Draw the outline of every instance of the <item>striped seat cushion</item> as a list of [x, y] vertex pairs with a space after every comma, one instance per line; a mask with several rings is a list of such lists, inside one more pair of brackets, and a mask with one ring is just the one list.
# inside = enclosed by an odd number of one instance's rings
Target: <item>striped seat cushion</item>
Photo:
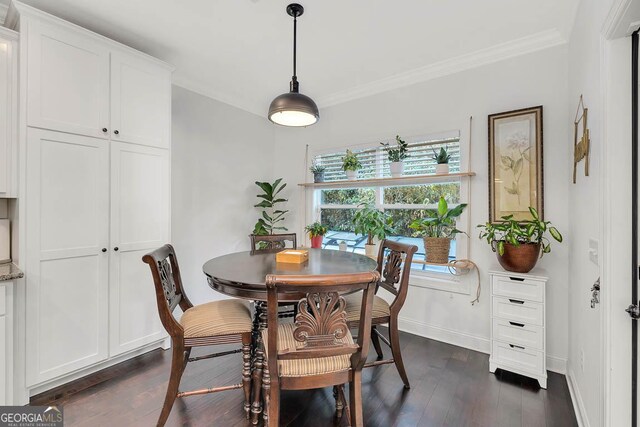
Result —
[[[362, 300], [362, 293], [358, 292], [350, 295], [344, 296], [346, 303], [346, 314], [348, 322], [357, 321], [360, 319], [361, 306]], [[378, 295], [374, 296], [372, 311], [372, 318], [381, 318], [390, 316], [390, 308], [388, 303]]]
[[243, 333], [251, 332], [252, 328], [251, 312], [247, 303], [243, 301], [234, 299], [229, 299], [207, 303], [195, 306], [185, 311], [181, 317], [180, 322], [184, 329], [184, 338], [193, 338]]
[[[351, 366], [350, 361], [350, 355], [335, 356], [309, 359], [285, 360], [279, 360], [278, 367], [280, 377], [297, 377], [323, 374], [342, 371], [349, 370]], [[293, 332], [295, 328], [295, 324], [291, 323], [280, 323], [278, 326], [278, 337], [277, 348], [279, 352], [284, 350], [298, 348], [303, 344], [294, 339]], [[354, 344], [350, 331], [347, 335], [338, 341], [347, 344]], [[266, 347], [268, 332], [266, 329], [262, 331], [262, 336], [265, 347], [265, 357], [269, 357]]]

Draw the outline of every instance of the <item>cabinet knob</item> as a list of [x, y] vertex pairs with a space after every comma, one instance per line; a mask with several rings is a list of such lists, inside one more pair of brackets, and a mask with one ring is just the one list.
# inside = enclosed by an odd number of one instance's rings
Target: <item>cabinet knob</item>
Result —
[[117, 135], [119, 134], [119, 131], [118, 130], [114, 130], [114, 134]]
[[120, 249], [118, 247], [114, 247], [114, 251], [118, 251]]
[[109, 130], [105, 127], [106, 128], [102, 128], [102, 132], [105, 133]]
[[102, 248], [102, 250], [100, 251], [104, 252], [102, 253], [107, 252], [107, 248]]

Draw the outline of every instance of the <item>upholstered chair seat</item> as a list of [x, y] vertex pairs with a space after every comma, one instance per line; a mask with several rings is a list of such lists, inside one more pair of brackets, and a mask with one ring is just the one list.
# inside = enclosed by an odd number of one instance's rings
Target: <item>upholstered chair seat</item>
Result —
[[[348, 322], [356, 322], [360, 319], [362, 296], [358, 293], [344, 296], [346, 303], [346, 314]], [[381, 318], [390, 316], [390, 308], [389, 303], [382, 298], [376, 295], [373, 300], [372, 315], [373, 318]]]
[[195, 306], [185, 311], [180, 320], [180, 323], [184, 329], [184, 338], [193, 338], [233, 334], [251, 333], [252, 327], [251, 311], [247, 302], [239, 300], [230, 300], [215, 301]]

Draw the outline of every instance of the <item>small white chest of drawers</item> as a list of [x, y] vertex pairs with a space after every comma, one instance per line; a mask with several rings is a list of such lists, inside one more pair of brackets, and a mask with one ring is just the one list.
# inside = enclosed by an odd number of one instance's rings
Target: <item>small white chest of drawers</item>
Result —
[[490, 372], [495, 372], [498, 368], [533, 378], [538, 380], [540, 387], [547, 389], [546, 351], [545, 291], [548, 278], [543, 269], [535, 269], [526, 274], [509, 272], [499, 269], [494, 269], [489, 271], [491, 288], [491, 341]]

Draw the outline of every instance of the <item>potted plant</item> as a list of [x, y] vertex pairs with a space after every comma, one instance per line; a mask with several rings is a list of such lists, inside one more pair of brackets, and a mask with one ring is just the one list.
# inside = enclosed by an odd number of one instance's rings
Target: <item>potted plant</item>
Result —
[[256, 181], [255, 183], [263, 192], [256, 196], [262, 200], [253, 207], [263, 208], [261, 216], [254, 227], [253, 235], [266, 235], [273, 234], [277, 230], [288, 230], [279, 223], [285, 220], [285, 215], [288, 211], [277, 207], [288, 200], [278, 196], [281, 191], [286, 187], [286, 183], [281, 183], [283, 178], [279, 178], [273, 183]]
[[434, 155], [432, 158], [436, 161], [437, 165], [436, 166], [436, 174], [449, 174], [449, 165], [450, 155], [445, 147], [441, 147], [438, 152], [432, 148]]
[[347, 179], [352, 180], [356, 179], [357, 175], [357, 171], [362, 168], [362, 165], [355, 154], [351, 150], [347, 149], [345, 155], [342, 159], [343, 164], [342, 167], [345, 172], [347, 176]]
[[311, 248], [321, 248], [322, 246], [323, 236], [327, 233], [328, 229], [327, 227], [318, 222], [314, 222], [314, 223], [306, 226], [305, 229], [309, 234], [311, 241]]
[[500, 264], [505, 270], [522, 273], [528, 273], [536, 264], [538, 259], [551, 251], [550, 241], [546, 236], [547, 231], [557, 242], [562, 242], [563, 238], [559, 231], [551, 225], [550, 221], [541, 221], [537, 209], [529, 207], [532, 219], [523, 221], [514, 220], [513, 215], [503, 216], [502, 221], [495, 224], [489, 223], [478, 225], [481, 230], [479, 237], [486, 240], [491, 246], [492, 250], [497, 253], [497, 257]]
[[426, 217], [412, 222], [409, 227], [416, 230], [416, 234], [423, 237], [425, 249], [425, 260], [430, 263], [434, 263], [443, 264], [448, 263], [451, 239], [455, 238], [456, 234], [464, 232], [456, 228], [456, 218], [460, 216], [467, 205], [465, 204], [460, 204], [450, 210], [445, 198], [441, 196], [439, 200], [437, 209], [428, 209]]
[[361, 209], [356, 212], [354, 216], [354, 230], [356, 234], [366, 236], [368, 241], [365, 245], [365, 253], [367, 256], [374, 257], [377, 255], [374, 239], [382, 240], [388, 235], [393, 233], [392, 220], [386, 213], [377, 209], [371, 205], [361, 205]]
[[381, 143], [383, 146], [388, 156], [388, 159], [390, 163], [390, 173], [392, 177], [399, 177], [403, 175], [404, 169], [404, 164], [403, 160], [408, 157], [408, 144], [397, 135], [396, 136], [396, 147], [392, 148], [389, 143]]
[[324, 182], [324, 173], [326, 169], [326, 167], [313, 161], [312, 165], [309, 170], [313, 173], [315, 183], [319, 183]]

